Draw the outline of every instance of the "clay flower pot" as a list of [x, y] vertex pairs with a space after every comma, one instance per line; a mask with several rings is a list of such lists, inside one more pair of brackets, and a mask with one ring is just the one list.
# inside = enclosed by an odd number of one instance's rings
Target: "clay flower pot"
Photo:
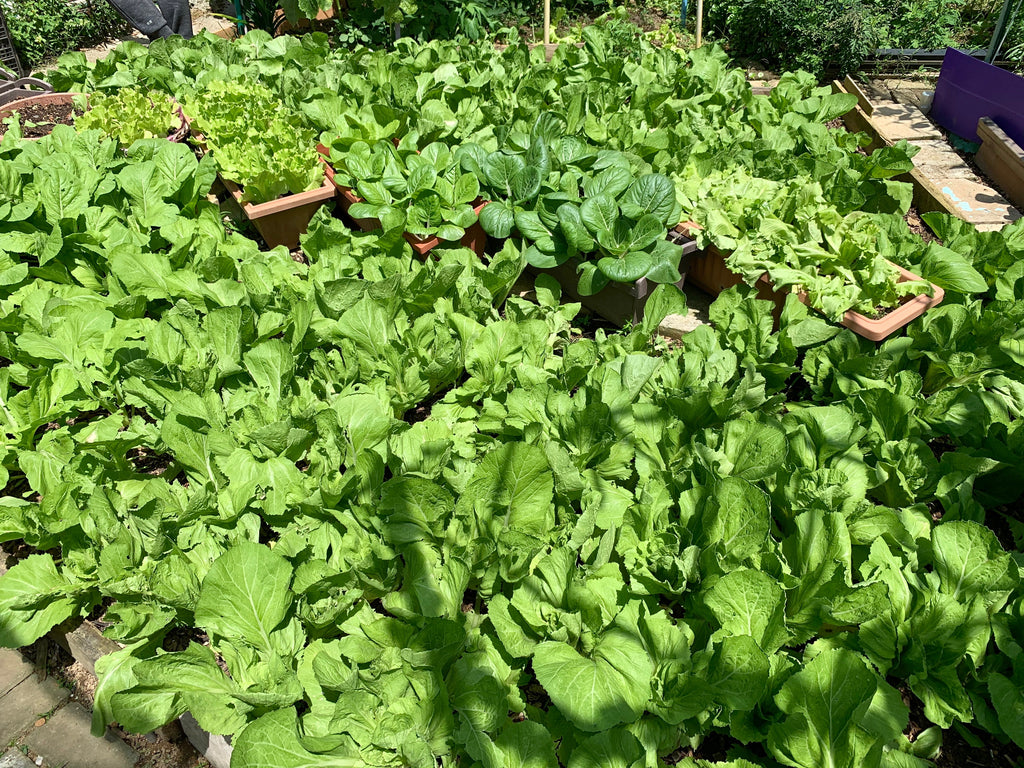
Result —
[[[27, 108], [56, 105], [65, 106], [71, 106], [75, 97], [81, 95], [77, 93], [64, 92], [62, 93], [45, 93], [12, 101], [0, 108], [0, 120], [11, 117], [14, 112], [20, 112]], [[39, 137], [25, 137], [29, 139], [41, 138]]]

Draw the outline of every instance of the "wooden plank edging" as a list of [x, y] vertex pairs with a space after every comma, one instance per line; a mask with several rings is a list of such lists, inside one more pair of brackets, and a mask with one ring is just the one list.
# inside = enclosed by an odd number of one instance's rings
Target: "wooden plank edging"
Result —
[[[913, 186], [913, 206], [921, 213], [937, 211], [966, 220], [963, 212], [956, 208], [939, 187], [926, 177], [917, 167], [908, 173], [898, 176], [896, 180], [907, 182]], [[868, 149], [872, 151], [878, 148], [893, 145], [881, 135], [871, 118], [859, 105], [841, 118], [851, 132], [865, 132], [872, 139]], [[849, 93], [845, 86], [837, 80], [832, 82], [833, 93]]]
[[1024, 150], [1011, 138], [991, 118], [981, 117], [978, 124], [978, 133], [983, 142], [976, 155], [976, 160], [979, 166], [991, 180], [997, 184], [1012, 204], [1019, 208], [1024, 208]]

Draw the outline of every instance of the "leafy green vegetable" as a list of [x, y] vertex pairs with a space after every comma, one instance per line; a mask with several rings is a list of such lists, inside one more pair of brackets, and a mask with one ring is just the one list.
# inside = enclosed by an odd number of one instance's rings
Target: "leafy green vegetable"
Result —
[[140, 139], [165, 138], [182, 127], [183, 121], [178, 107], [167, 95], [153, 91], [147, 93], [131, 88], [123, 88], [112, 94], [99, 93], [90, 97], [87, 110], [75, 118], [75, 125], [78, 130], [98, 129], [106, 135], [118, 142], [119, 146], [127, 148]]
[[189, 93], [185, 101], [192, 125], [198, 131], [224, 177], [241, 185], [244, 201], [258, 203], [273, 200], [281, 196], [315, 189], [323, 184], [324, 174], [315, 149], [314, 132], [304, 127], [294, 114], [288, 112], [270, 89], [256, 82], [240, 81], [223, 82], [214, 80]]

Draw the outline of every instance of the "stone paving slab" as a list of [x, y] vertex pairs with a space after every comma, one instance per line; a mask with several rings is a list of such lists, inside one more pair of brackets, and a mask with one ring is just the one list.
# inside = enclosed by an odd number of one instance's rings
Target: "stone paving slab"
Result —
[[33, 673], [34, 667], [17, 651], [5, 648], [0, 650], [0, 697], [4, 696]]
[[974, 172], [945, 141], [937, 139], [908, 140], [921, 149], [913, 159], [914, 166], [923, 171], [928, 178], [935, 179], [962, 178], [980, 181]]
[[0, 699], [0, 744], [7, 744], [18, 738], [21, 733], [28, 728], [43, 714], [50, 712], [67, 700], [70, 694], [68, 690], [59, 686], [55, 680], [49, 678], [41, 682], [36, 680], [35, 675], [31, 675], [16, 686]]
[[34, 752], [41, 756], [48, 765], [66, 768], [133, 768], [138, 759], [138, 754], [122, 741], [108, 732], [102, 739], [91, 736], [91, 713], [76, 702], [71, 702], [56, 713], [43, 725], [33, 729], [25, 740], [25, 744]]
[[887, 103], [875, 106], [871, 118], [879, 132], [885, 139], [894, 142], [904, 139], [942, 139], [942, 134], [918, 108], [901, 104]]
[[12, 747], [0, 757], [0, 768], [36, 768], [35, 763], [22, 753], [16, 748]]
[[991, 224], [1002, 225], [1020, 218], [1020, 214], [1009, 202], [990, 187], [975, 179], [932, 179], [932, 181], [967, 221], [977, 224]]

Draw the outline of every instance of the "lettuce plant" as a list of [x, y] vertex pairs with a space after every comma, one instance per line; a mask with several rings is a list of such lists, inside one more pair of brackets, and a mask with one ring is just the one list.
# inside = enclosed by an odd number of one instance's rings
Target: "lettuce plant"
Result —
[[461, 171], [458, 160], [448, 147], [438, 142], [429, 144], [420, 152], [415, 151], [415, 139], [410, 135], [410, 141], [403, 141], [397, 148], [391, 141], [379, 141], [373, 144], [357, 141], [346, 152], [332, 146], [330, 156], [336, 183], [353, 189], [362, 201], [352, 205], [349, 212], [354, 218], [377, 218], [385, 231], [400, 228], [420, 238], [435, 236], [442, 240], [458, 241], [478, 219], [472, 203], [479, 198], [480, 186], [475, 174]]
[[105, 136], [115, 139], [122, 148], [127, 148], [137, 140], [149, 138], [164, 138], [182, 127], [182, 118], [177, 104], [166, 94], [153, 91], [144, 92], [136, 88], [124, 88], [109, 94], [100, 92], [90, 95], [87, 111], [75, 118], [75, 126], [78, 130], [99, 129]]
[[[820, 184], [758, 180], [740, 172], [726, 180], [717, 175], [696, 185], [681, 184], [681, 195], [700, 197], [694, 217], [704, 227], [698, 238], [705, 243], [711, 242], [728, 253], [726, 264], [752, 284], [766, 272], [777, 289], [806, 292], [810, 305], [837, 321], [850, 309], [869, 317], [881, 316], [899, 306], [907, 297], [931, 292], [930, 283], [921, 280], [903, 281], [893, 263], [911, 264], [919, 260], [926, 244], [889, 237], [880, 215], [855, 212], [843, 216], [824, 196]], [[713, 186], [717, 191], [713, 199], [703, 194]]]
[[195, 130], [201, 133], [223, 176], [241, 186], [243, 201], [257, 203], [273, 200], [281, 196], [315, 189], [323, 184], [324, 174], [315, 149], [315, 133], [303, 125], [298, 115], [288, 110], [269, 88], [256, 82], [248, 81], [227, 82], [213, 81], [193, 93], [186, 101], [186, 108]]

